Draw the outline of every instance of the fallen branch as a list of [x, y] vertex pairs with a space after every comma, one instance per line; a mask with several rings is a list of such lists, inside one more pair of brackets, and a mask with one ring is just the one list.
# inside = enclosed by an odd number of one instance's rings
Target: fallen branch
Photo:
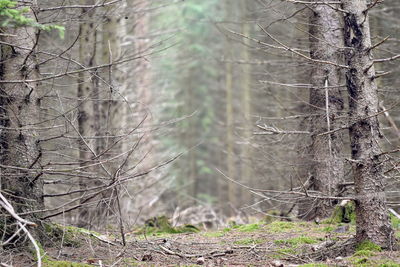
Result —
[[400, 215], [395, 211], [391, 208], [389, 208], [388, 211], [393, 214], [393, 215], [399, 219], [400, 219]]
[[[40, 267], [42, 266], [41, 261], [41, 257], [40, 249], [36, 241], [26, 227], [26, 225], [31, 226], [37, 226], [37, 224], [29, 221], [22, 218], [17, 214], [12, 206], [8, 201], [3, 195], [0, 191], [0, 204], [13, 218], [17, 220], [17, 223], [20, 228], [18, 231], [17, 229], [17, 233], [21, 231], [22, 228], [22, 230], [27, 236], [35, 248], [37, 260], [37, 266]], [[5, 241], [9, 243], [9, 240]]]
[[170, 255], [173, 255], [178, 256], [182, 258], [190, 258], [209, 257], [219, 257], [224, 256], [228, 254], [233, 254], [233, 250], [219, 251], [212, 251], [207, 253], [201, 254], [188, 254], [176, 252], [169, 249], [162, 245], [159, 245], [160, 248], [165, 252]]

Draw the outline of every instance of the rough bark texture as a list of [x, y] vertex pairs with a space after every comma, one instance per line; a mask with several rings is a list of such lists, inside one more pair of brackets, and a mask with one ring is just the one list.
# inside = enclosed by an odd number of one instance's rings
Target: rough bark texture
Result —
[[[96, 86], [92, 74], [88, 71], [79, 73], [77, 94], [78, 98], [78, 119], [79, 133], [82, 138], [79, 141], [79, 156], [82, 167], [92, 164], [95, 157], [96, 150], [96, 139], [92, 139], [98, 131], [98, 126], [95, 122], [99, 122], [99, 118], [95, 118], [95, 114], [100, 115], [95, 111], [99, 108], [97, 100], [99, 94], [95, 92]], [[79, 61], [86, 67], [91, 67], [95, 65], [96, 37], [96, 32], [94, 18], [94, 10], [89, 8], [82, 8], [82, 17], [87, 20], [80, 25], [79, 54]], [[84, 195], [80, 203], [83, 205], [79, 210], [78, 219], [78, 225], [81, 227], [88, 226], [92, 218], [92, 211], [88, 208]], [[85, 190], [90, 187], [95, 183], [95, 176], [91, 179], [81, 178], [79, 185], [81, 189]], [[80, 4], [87, 5], [95, 5], [95, 0], [82, 0]], [[92, 174], [92, 168], [86, 168], [82, 170], [89, 178]]]
[[357, 242], [369, 240], [385, 248], [391, 248], [394, 244], [394, 239], [385, 201], [383, 166], [379, 153], [381, 153], [378, 142], [380, 136], [378, 120], [376, 116], [378, 109], [377, 87], [375, 81], [375, 72], [373, 64], [369, 23], [367, 12], [367, 2], [363, 0], [342, 0], [342, 9], [346, 10], [345, 19], [345, 29], [346, 61], [349, 68], [346, 74], [347, 86], [349, 97], [350, 126], [349, 130], [353, 165], [353, 173], [355, 182], [357, 227], [356, 234]]
[[[331, 134], [319, 135], [341, 126], [340, 117], [344, 108], [344, 104], [343, 97], [340, 90], [341, 68], [331, 64], [319, 64], [313, 63], [311, 71], [310, 80], [312, 86], [310, 89], [310, 128], [312, 134], [311, 139], [310, 153], [312, 158], [311, 173], [314, 190], [318, 191], [327, 196], [335, 196], [338, 192], [338, 184], [343, 181], [344, 171], [344, 163], [342, 158], [343, 146], [343, 134], [340, 130]], [[309, 23], [310, 53], [311, 58], [318, 60], [326, 61], [341, 64], [340, 47], [343, 47], [343, 34], [340, 16], [337, 11], [326, 5], [318, 4], [312, 7]], [[315, 203], [309, 208], [309, 212], [305, 214], [305, 219], [313, 219], [316, 217], [326, 217], [330, 215], [334, 203], [330, 200], [323, 200]]]
[[[1, 192], [8, 200], [18, 214], [39, 210], [43, 210], [43, 185], [40, 161], [42, 155], [36, 129], [40, 129], [39, 116], [39, 109], [40, 101], [37, 90], [38, 83], [32, 82], [27, 83], [26, 82], [0, 84], [0, 170]], [[36, 64], [34, 50], [37, 37], [33, 28], [29, 27], [21, 27], [17, 28], [1, 28], [1, 40], [16, 46], [1, 45], [0, 80], [21, 80], [34, 79], [38, 77], [38, 72]], [[0, 235], [6, 240], [14, 231], [15, 220], [1, 208], [0, 217], [2, 227]], [[22, 217], [39, 224], [38, 213]], [[30, 230], [35, 237], [40, 239], [41, 226]], [[19, 47], [29, 48], [27, 50], [18, 48]]]

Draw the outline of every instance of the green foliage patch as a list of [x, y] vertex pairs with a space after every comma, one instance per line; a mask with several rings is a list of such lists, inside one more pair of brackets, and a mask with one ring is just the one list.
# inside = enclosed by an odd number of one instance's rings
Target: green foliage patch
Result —
[[8, 0], [0, 0], [0, 27], [20, 27], [27, 26], [34, 27], [46, 31], [57, 30], [59, 34], [60, 38], [64, 38], [65, 28], [59, 25], [48, 24], [48, 25], [38, 23], [34, 19], [26, 17], [27, 16], [23, 15], [29, 11], [29, 7], [19, 8], [16, 1]]

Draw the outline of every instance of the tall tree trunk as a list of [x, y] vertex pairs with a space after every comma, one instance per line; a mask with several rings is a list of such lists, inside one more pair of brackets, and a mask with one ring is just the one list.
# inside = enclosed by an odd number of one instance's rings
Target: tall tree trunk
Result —
[[[21, 80], [17, 83], [0, 83], [0, 178], [1, 192], [8, 200], [17, 214], [41, 210], [44, 208], [43, 195], [43, 184], [40, 161], [42, 155], [38, 135], [34, 128], [40, 128], [40, 101], [37, 90], [38, 82], [22, 82], [25, 80], [38, 78], [38, 71], [35, 59], [35, 49], [37, 37], [33, 28], [29, 27], [1, 28], [1, 41], [12, 45], [1, 44], [0, 80]], [[2, 209], [0, 214], [2, 223], [2, 235], [5, 240], [13, 234], [15, 223], [14, 219]], [[43, 228], [39, 227], [30, 230], [34, 237], [39, 238]], [[35, 213], [24, 218], [37, 223], [39, 214]], [[32, 17], [32, 13], [26, 15]], [[29, 49], [19, 49], [23, 47]]]
[[[224, 46], [225, 54], [224, 52], [225, 68], [225, 114], [226, 134], [225, 138], [226, 158], [227, 176], [231, 179], [236, 179], [234, 157], [233, 130], [233, 63], [229, 62], [232, 56], [232, 46], [227, 36], [224, 41]], [[227, 180], [223, 180], [221, 186], [220, 201], [223, 206], [224, 213], [227, 215], [231, 214], [232, 210], [229, 206], [229, 204], [234, 204], [233, 202], [235, 198], [235, 188], [232, 182]], [[229, 20], [232, 15], [232, 5], [226, 1], [225, 3], [226, 17]]]
[[[344, 173], [344, 163], [342, 158], [344, 145], [342, 131], [337, 131], [331, 134], [319, 135], [337, 128], [341, 126], [340, 120], [344, 107], [344, 102], [340, 89], [341, 73], [341, 68], [331, 64], [314, 64], [313, 62], [310, 77], [311, 86], [310, 91], [310, 112], [311, 116], [310, 120], [311, 140], [310, 153], [312, 158], [311, 169], [311, 173], [314, 189], [326, 196], [335, 196], [338, 192], [338, 184], [343, 181]], [[341, 24], [340, 15], [337, 11], [326, 5], [319, 3], [311, 7], [309, 25], [310, 53], [311, 58], [318, 60], [331, 62], [339, 64], [341, 62], [340, 49], [343, 45], [343, 33]], [[330, 215], [333, 204], [331, 200], [322, 200], [314, 204], [304, 218], [311, 219], [318, 217], [326, 217]], [[329, 0], [325, 0], [321, 2], [329, 2]]]
[[[99, 118], [95, 118], [95, 115], [99, 115], [98, 109], [100, 109], [96, 100], [99, 96], [94, 90], [97, 88], [95, 80], [91, 73], [87, 71], [79, 72], [77, 93], [78, 99], [78, 126], [81, 139], [79, 141], [79, 157], [81, 162], [81, 166], [84, 167], [93, 163], [94, 154], [98, 150], [96, 147], [96, 139], [92, 138], [97, 134]], [[93, 67], [95, 64], [96, 40], [96, 33], [94, 13], [94, 8], [82, 8], [82, 18], [86, 20], [80, 24], [79, 53], [79, 57], [80, 63], [87, 67]], [[83, 206], [79, 209], [78, 220], [78, 225], [81, 227], [90, 225], [93, 216], [92, 211], [85, 202], [84, 197], [85, 193], [83, 193], [81, 203]], [[84, 168], [85, 175], [91, 178], [81, 178], [79, 183], [80, 189], [84, 190], [96, 184], [95, 179], [97, 178], [93, 174], [93, 168]], [[94, 5], [96, 0], [81, 0], [81, 5]]]
[[[249, 62], [250, 60], [250, 42], [248, 38], [243, 38], [242, 41], [245, 46], [241, 48], [242, 59], [244, 62], [241, 78], [242, 101], [242, 105], [244, 117], [244, 143], [241, 154], [242, 168], [242, 182], [251, 187], [253, 183], [251, 159], [252, 155], [252, 146], [251, 141], [252, 133], [251, 102], [252, 98], [251, 85], [251, 66]], [[250, 4], [246, 1], [241, 1], [239, 6], [242, 17], [244, 20], [242, 23], [242, 34], [249, 37], [251, 28], [249, 22], [247, 21], [248, 11]], [[248, 205], [251, 204], [252, 198], [252, 194], [247, 190], [243, 190], [242, 195], [241, 203]]]
[[[122, 118], [127, 110], [125, 109], [126, 105], [123, 101], [122, 90], [123, 76], [119, 66], [113, 65], [103, 71], [102, 75], [103, 79], [107, 82], [105, 90], [101, 92], [99, 97], [101, 102], [100, 113], [100, 129], [98, 134], [105, 137], [96, 139], [98, 152], [103, 154], [100, 160], [108, 161], [104, 165], [108, 172], [103, 174], [109, 177], [108, 183], [117, 178], [117, 173], [124, 160], [121, 156], [123, 150], [122, 143], [126, 140], [120, 137], [123, 133], [122, 129], [124, 125]], [[104, 21], [102, 26], [101, 61], [102, 64], [111, 64], [119, 58], [121, 54], [120, 50], [122, 37], [120, 20], [115, 13], [118, 11], [118, 4], [114, 4], [106, 7], [106, 13], [103, 19]], [[110, 189], [102, 192], [100, 202], [97, 207], [96, 211], [98, 220], [103, 222], [115, 209], [117, 189], [114, 187]]]
[[136, 39], [135, 42], [135, 51], [137, 55], [141, 55], [144, 56], [136, 61], [135, 62], [137, 72], [136, 73], [135, 86], [137, 97], [136, 101], [138, 109], [138, 115], [136, 123], [140, 122], [145, 118], [141, 128], [144, 130], [144, 137], [141, 143], [141, 155], [146, 155], [146, 157], [140, 164], [139, 169], [143, 170], [147, 170], [154, 166], [153, 139], [151, 128], [154, 122], [152, 115], [151, 104], [153, 99], [151, 87], [151, 67], [149, 59], [144, 55], [149, 53], [150, 47], [149, 30], [150, 32], [150, 13], [142, 11], [148, 9], [152, 1], [144, 0], [138, 0], [134, 1], [136, 10], [143, 10], [135, 15], [135, 23], [134, 34]]
[[342, 8], [345, 12], [345, 31], [344, 38], [346, 48], [345, 52], [346, 62], [349, 67], [346, 74], [346, 79], [349, 98], [350, 126], [349, 130], [352, 156], [352, 168], [355, 182], [357, 226], [356, 235], [357, 242], [369, 240], [385, 248], [390, 248], [394, 243], [393, 231], [390, 222], [386, 205], [385, 188], [385, 178], [383, 174], [383, 165], [380, 155], [381, 151], [379, 145], [380, 131], [377, 117], [378, 109], [378, 100], [372, 54], [367, 2], [366, 0], [341, 0]]

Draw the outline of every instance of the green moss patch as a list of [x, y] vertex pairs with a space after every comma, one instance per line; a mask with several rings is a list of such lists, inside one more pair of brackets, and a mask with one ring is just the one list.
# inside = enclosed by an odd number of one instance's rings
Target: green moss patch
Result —
[[370, 258], [364, 257], [353, 257], [355, 258], [351, 258], [351, 260], [350, 260], [353, 265], [357, 267], [364, 267], [371, 266], [372, 264], [372, 262], [368, 259]]
[[[43, 267], [96, 267], [93, 265], [82, 263], [67, 261], [62, 261], [52, 260], [49, 256], [45, 254], [45, 252], [41, 246], [42, 245], [38, 244], [40, 249], [41, 258], [42, 264]], [[36, 253], [34, 253], [34, 256], [36, 262], [37, 260]]]
[[304, 236], [301, 236], [297, 237], [285, 240], [275, 240], [274, 243], [278, 245], [283, 245], [281, 244], [287, 245], [294, 246], [292, 247], [297, 247], [304, 244], [313, 244], [317, 243], [317, 240], [309, 237]]
[[400, 229], [400, 219], [395, 216], [392, 214], [390, 214], [391, 221], [393, 228], [397, 230]]
[[252, 232], [260, 229], [261, 227], [260, 223], [253, 223], [255, 224], [250, 224], [235, 226], [234, 228], [241, 232]]
[[323, 221], [323, 223], [331, 224], [334, 223], [348, 223], [355, 224], [356, 218], [355, 209], [355, 205], [354, 201], [349, 201], [348, 203], [343, 206], [336, 206], [332, 215], [329, 219]]
[[42, 266], [45, 267], [94, 267], [94, 265], [91, 265], [82, 263], [78, 263], [66, 261], [55, 261], [47, 260], [45, 261], [44, 261]]
[[357, 245], [356, 250], [356, 252], [361, 251], [367, 251], [378, 252], [382, 251], [382, 248], [378, 245], [370, 241], [367, 240]]
[[48, 236], [52, 242], [61, 242], [62, 240], [63, 245], [69, 247], [80, 247], [81, 243], [79, 237], [79, 233], [83, 233], [83, 229], [84, 230], [88, 231], [85, 229], [69, 226], [63, 226], [59, 224], [47, 223], [46, 223], [44, 227], [46, 234], [47, 238]]
[[289, 232], [292, 230], [301, 229], [301, 227], [292, 222], [275, 221], [268, 225], [267, 226], [268, 231], [274, 233], [278, 233]]
[[329, 233], [335, 230], [335, 227], [331, 226], [327, 226], [320, 229], [321, 232]]
[[329, 267], [329, 265], [320, 263], [307, 263], [309, 264], [305, 264], [298, 266], [301, 267]]
[[222, 231], [219, 231], [215, 232], [207, 232], [203, 233], [204, 236], [209, 237], [214, 237], [218, 238], [219, 237], [223, 237], [225, 234], [226, 233]]
[[53, 242], [61, 242], [62, 240], [64, 246], [73, 247], [80, 247], [83, 239], [82, 235], [94, 237], [99, 237], [103, 236], [100, 233], [82, 228], [71, 226], [65, 226], [55, 223], [45, 223], [44, 227], [47, 237]]
[[239, 245], [252, 245], [259, 244], [263, 243], [263, 240], [259, 239], [247, 238], [246, 239], [242, 239], [240, 240], [234, 241], [234, 244]]
[[178, 227], [173, 227], [169, 220], [166, 216], [158, 216], [160, 217], [155, 217], [150, 219], [146, 221], [144, 226], [135, 231], [136, 234], [158, 235], [167, 234], [191, 233], [195, 233], [200, 231], [198, 228], [192, 225], [186, 225]]
[[367, 257], [371, 257], [377, 254], [372, 251], [368, 250], [359, 250], [357, 251], [352, 255], [355, 256]]
[[299, 252], [292, 248], [283, 248], [278, 250], [272, 254], [272, 258], [277, 259], [281, 259], [286, 258], [290, 255], [295, 255]]
[[372, 257], [351, 257], [350, 260], [352, 266], [359, 267], [368, 267], [372, 266], [383, 267], [400, 267], [400, 264], [392, 261], [390, 260], [374, 260], [370, 258]]
[[356, 250], [352, 257], [350, 259], [351, 264], [354, 266], [358, 267], [377, 266], [379, 265], [376, 261], [372, 260], [372, 257], [376, 256], [378, 252], [382, 251], [382, 248], [372, 242], [367, 240], [368, 241], [364, 241], [358, 245], [357, 244]]
[[391, 262], [393, 261], [388, 261], [384, 263], [381, 263], [377, 266], [380, 267], [400, 267], [400, 264], [399, 263]]

